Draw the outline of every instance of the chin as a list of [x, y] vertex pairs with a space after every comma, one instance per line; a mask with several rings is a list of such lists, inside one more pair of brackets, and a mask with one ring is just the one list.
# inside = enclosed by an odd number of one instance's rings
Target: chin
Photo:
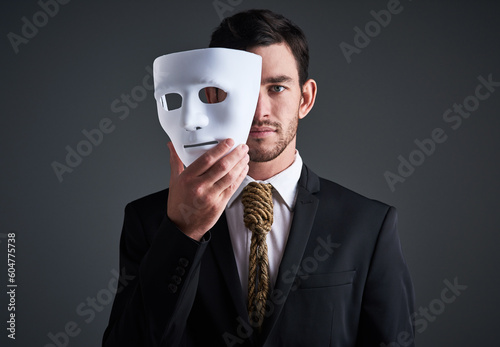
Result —
[[278, 148], [274, 147], [275, 148], [265, 149], [267, 150], [262, 149], [258, 150], [254, 149], [254, 150], [250, 149], [249, 152], [250, 160], [254, 162], [269, 162], [277, 158], [282, 154], [283, 150], [283, 149]]

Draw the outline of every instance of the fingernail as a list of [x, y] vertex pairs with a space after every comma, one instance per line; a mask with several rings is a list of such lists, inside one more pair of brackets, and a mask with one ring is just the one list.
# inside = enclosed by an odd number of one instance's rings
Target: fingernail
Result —
[[230, 138], [228, 138], [225, 143], [227, 143], [225, 144], [229, 147], [232, 147], [234, 144], [234, 140]]

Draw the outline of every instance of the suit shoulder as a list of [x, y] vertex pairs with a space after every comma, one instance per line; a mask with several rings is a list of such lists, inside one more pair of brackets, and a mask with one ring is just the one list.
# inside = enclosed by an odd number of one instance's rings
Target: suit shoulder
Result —
[[397, 212], [394, 207], [374, 199], [369, 198], [329, 180], [320, 178], [320, 189], [315, 195], [319, 201], [318, 211], [317, 215], [320, 225], [332, 225], [339, 232], [345, 232], [352, 236], [356, 235], [366, 241], [371, 240], [375, 242], [383, 225], [388, 221], [397, 220]]
[[136, 225], [136, 228], [131, 231], [142, 229], [148, 236], [151, 239], [164, 219], [167, 213], [168, 188], [160, 191], [150, 194], [135, 200], [127, 204], [125, 208], [125, 220], [124, 225]]
[[335, 205], [348, 206], [358, 208], [368, 207], [380, 209], [387, 211], [391, 206], [377, 200], [366, 197], [356, 192], [330, 180], [320, 177], [304, 164], [301, 176], [299, 180], [299, 186], [301, 186], [307, 190], [323, 202], [328, 204], [330, 202], [335, 203]]
[[375, 199], [369, 198], [330, 180], [319, 177], [320, 183], [319, 199], [332, 199], [333, 202], [349, 208], [360, 209], [373, 209], [386, 212], [391, 206]]
[[148, 212], [150, 213], [166, 211], [167, 202], [168, 196], [168, 188], [163, 190], [153, 193], [147, 195], [130, 202], [127, 204], [127, 208], [132, 208], [140, 213], [143, 212]]

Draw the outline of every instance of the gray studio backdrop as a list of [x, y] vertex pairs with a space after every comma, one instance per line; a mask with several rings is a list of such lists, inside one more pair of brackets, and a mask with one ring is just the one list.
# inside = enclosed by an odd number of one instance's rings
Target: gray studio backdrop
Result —
[[[266, 7], [286, 15], [303, 28], [309, 40], [311, 53], [310, 75], [318, 81], [319, 91], [315, 108], [299, 125], [298, 149], [307, 164], [316, 172], [349, 188], [398, 207], [401, 242], [415, 284], [417, 341], [419, 346], [497, 346], [499, 295], [499, 192], [500, 26], [500, 7], [497, 1], [426, 1], [422, 0], [332, 1], [259, 1], [241, 0], [199, 1], [128, 1], [33, 0], [1, 2], [1, 125], [0, 334], [0, 346], [98, 346], [108, 319], [118, 271], [118, 246], [125, 203], [168, 186], [169, 176], [167, 137], [159, 125], [151, 85], [150, 68], [155, 57], [171, 52], [206, 47], [210, 33], [223, 17], [244, 9]], [[9, 239], [15, 239], [15, 267], [8, 262]], [[14, 311], [15, 335], [7, 329]], [[15, 274], [14, 282], [9, 282], [9, 270]]]

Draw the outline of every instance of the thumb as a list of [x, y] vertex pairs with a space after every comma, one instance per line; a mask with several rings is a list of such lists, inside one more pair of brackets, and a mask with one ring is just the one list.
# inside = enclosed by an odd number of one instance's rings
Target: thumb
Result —
[[176, 152], [172, 142], [169, 142], [167, 145], [170, 151], [170, 159], [171, 175], [171, 179], [178, 177], [184, 170], [184, 168], [183, 164], [181, 160]]

